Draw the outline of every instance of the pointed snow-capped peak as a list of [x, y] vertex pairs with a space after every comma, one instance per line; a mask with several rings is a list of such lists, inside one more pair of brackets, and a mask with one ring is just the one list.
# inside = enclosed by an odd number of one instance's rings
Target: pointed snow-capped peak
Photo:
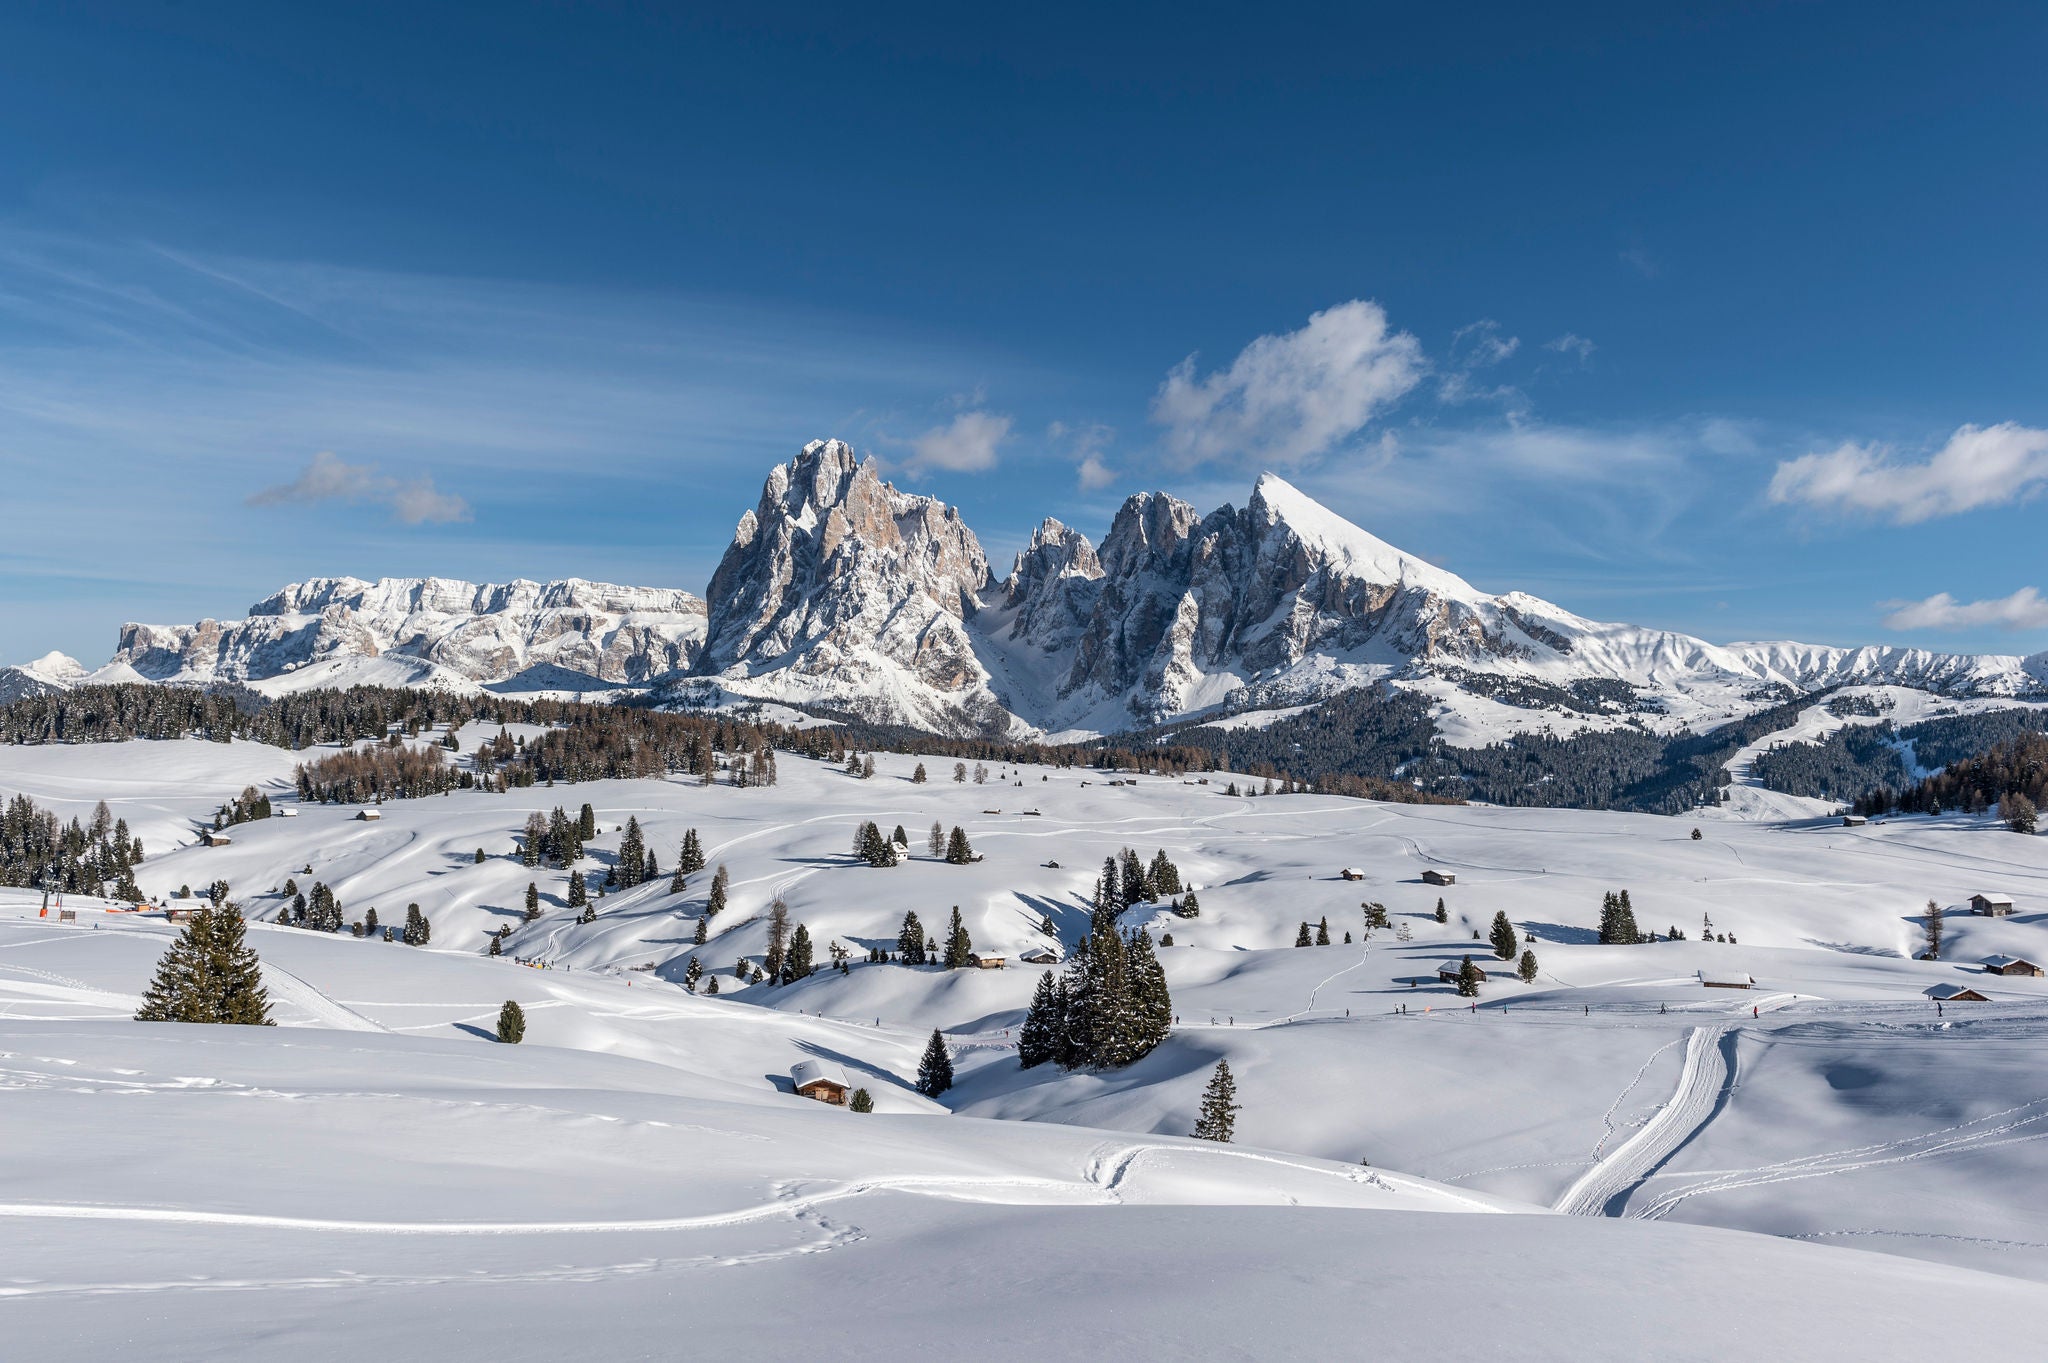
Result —
[[1484, 595], [1459, 576], [1394, 547], [1334, 512], [1275, 474], [1268, 472], [1260, 476], [1247, 509], [1255, 524], [1264, 527], [1286, 526], [1301, 543], [1321, 552], [1327, 568], [1344, 576], [1413, 587], [1465, 602], [1481, 599]]
[[52, 651], [22, 666], [20, 670], [43, 681], [61, 685], [73, 684], [87, 676], [88, 670], [77, 660], [59, 651]]

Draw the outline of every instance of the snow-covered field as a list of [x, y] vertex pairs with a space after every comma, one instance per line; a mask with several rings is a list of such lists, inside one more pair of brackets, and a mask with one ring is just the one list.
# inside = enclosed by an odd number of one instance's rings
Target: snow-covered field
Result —
[[[373, 823], [332, 807], [235, 827], [231, 847], [198, 846], [195, 822], [249, 783], [285, 795], [293, 756], [271, 748], [189, 742], [0, 750], [0, 788], [81, 817], [102, 797], [146, 842], [140, 884], [153, 897], [224, 878], [247, 907], [282, 1028], [260, 1031], [126, 1022], [173, 926], [76, 902], [77, 924], [58, 924], [28, 891], [0, 891], [1, 1323], [34, 1358], [889, 1356], [1269, 1357], [1455, 1353], [1505, 1357], [1907, 1357], [1944, 1344], [1996, 1359], [2037, 1356], [2023, 1323], [2048, 1302], [2048, 1088], [2036, 1059], [2048, 1034], [2048, 980], [1983, 976], [1985, 954], [2048, 955], [2048, 845], [1964, 816], [1879, 822], [1690, 820], [1574, 811], [1395, 806], [1314, 796], [1228, 797], [1222, 781], [991, 766], [987, 784], [954, 783], [950, 763], [879, 754], [871, 781], [786, 754], [774, 789], [625, 781], [387, 803]], [[1164, 849], [1199, 890], [1199, 918], [1133, 910], [1159, 936], [1180, 1025], [1151, 1057], [1113, 1075], [1018, 1069], [1014, 1032], [1041, 969], [1017, 961], [1049, 916], [1070, 946], [1103, 856]], [[590, 925], [564, 905], [567, 871], [521, 865], [513, 839], [529, 812], [588, 801], [602, 829], [582, 867], [595, 883], [633, 815], [665, 868], [658, 882], [603, 898]], [[741, 985], [732, 964], [764, 950], [764, 907], [778, 893], [819, 942], [849, 946], [852, 966], [784, 988]], [[272, 927], [285, 880], [333, 886], [349, 919], [430, 914], [430, 948]], [[1010, 959], [989, 972], [866, 964], [911, 909], [935, 931], [957, 904], [978, 948]], [[1536, 982], [1494, 973], [1474, 1010], [1435, 978], [1500, 911], [1534, 942]], [[710, 872], [671, 896], [666, 871], [687, 828], [731, 874], [731, 904], [691, 946]], [[1244, 1106], [1232, 1148], [1183, 1141], [1216, 1060], [1229, 1058]], [[825, 1108], [788, 1092], [791, 1064], [825, 1057], [877, 1096], [875, 1116]], [[2013, 918], [1952, 916], [1942, 962], [1913, 961], [1927, 899], [1956, 907], [1979, 889], [2012, 894]], [[1627, 888], [1643, 928], [1679, 927], [1696, 940], [1620, 948], [1593, 941], [1603, 892]], [[914, 855], [891, 870], [855, 864], [850, 841], [864, 819], [907, 830]], [[910, 1087], [931, 1028], [953, 1040], [961, 1082], [936, 1103]], [[949, 867], [923, 852], [929, 825], [963, 826], [984, 861]], [[489, 1040], [505, 998], [527, 1009], [524, 1046]], [[1955, 981], [1991, 996], [1936, 1012], [1923, 991]], [[1701, 968], [1754, 975], [1753, 991], [1703, 990]], [[1363, 933], [1362, 901], [1384, 902], [1403, 931]], [[1298, 924], [1327, 918], [1334, 946], [1293, 948]], [[721, 996], [680, 986], [694, 950]], [[1704, 916], [1740, 944], [1697, 941]], [[520, 924], [529, 880], [546, 912]], [[485, 933], [516, 924], [494, 961]]]

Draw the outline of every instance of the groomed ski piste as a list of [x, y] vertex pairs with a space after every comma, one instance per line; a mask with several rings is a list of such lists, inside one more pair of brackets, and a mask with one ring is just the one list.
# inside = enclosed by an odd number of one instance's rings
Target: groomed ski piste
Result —
[[[247, 784], [289, 803], [291, 752], [189, 741], [0, 749], [0, 788], [73, 818], [103, 798], [146, 844], [138, 880], [152, 899], [224, 878], [249, 912], [279, 1028], [203, 1028], [128, 1021], [176, 924], [74, 897], [63, 923], [29, 890], [0, 890], [0, 1319], [11, 1356], [53, 1359], [735, 1357], [1282, 1357], [1712, 1358], [1769, 1348], [1779, 1357], [2037, 1356], [2026, 1324], [2048, 1307], [2048, 981], [1982, 974], [1987, 954], [2048, 955], [2048, 844], [1964, 815], [1882, 821], [1695, 819], [1226, 794], [1229, 780], [987, 764], [987, 781], [954, 782], [951, 760], [876, 753], [873, 779], [785, 754], [772, 789], [660, 778], [385, 802], [373, 822], [335, 805], [233, 827], [232, 846], [201, 847], [197, 828]], [[1165, 849], [1201, 900], [1196, 919], [1142, 905], [1123, 919], [1160, 937], [1178, 1024], [1161, 1048], [1123, 1072], [1020, 1070], [1015, 1032], [1042, 970], [1019, 955], [1076, 939], [1104, 856]], [[529, 812], [589, 802], [601, 830], [581, 869], [600, 880], [630, 815], [665, 868], [655, 882], [600, 898], [591, 924], [565, 905], [566, 869], [522, 865], [513, 838]], [[849, 947], [850, 967], [784, 987], [742, 984], [732, 967], [765, 949], [765, 906], [779, 894], [819, 944]], [[421, 948], [273, 925], [285, 880], [332, 886], [348, 921], [426, 911], [433, 942]], [[954, 907], [997, 971], [867, 963], [911, 910], [936, 931]], [[686, 828], [731, 875], [731, 904], [692, 945], [711, 871], [670, 895], [667, 871]], [[1243, 1105], [1232, 1146], [1186, 1139], [1216, 1061], [1229, 1059]], [[825, 1058], [876, 1097], [868, 1116], [795, 1096], [789, 1067]], [[1682, 928], [1692, 940], [1602, 947], [1594, 934], [1604, 892], [1626, 888], [1643, 929]], [[912, 1087], [932, 1028], [951, 1042], [959, 1083], [935, 1102]], [[1478, 939], [1504, 910], [1541, 965], [1526, 985]], [[865, 820], [909, 834], [906, 864], [872, 869], [848, 855]], [[962, 826], [982, 861], [953, 867], [925, 854], [929, 825]], [[1915, 961], [1928, 899], [1950, 907], [1942, 961]], [[1490, 974], [1474, 1006], [1436, 976], [1467, 954]], [[506, 998], [526, 1009], [523, 1045], [491, 1039]], [[1969, 917], [1977, 891], [2011, 894], [2013, 917]], [[1936, 1010], [1925, 991], [1950, 982], [1989, 996]], [[1327, 920], [1334, 945], [1294, 948], [1299, 923]], [[1365, 934], [1365, 902], [1384, 903], [1397, 927]], [[693, 952], [721, 994], [682, 987]], [[1748, 990], [1703, 988], [1700, 971], [1753, 978]], [[529, 880], [544, 913], [522, 921]]]

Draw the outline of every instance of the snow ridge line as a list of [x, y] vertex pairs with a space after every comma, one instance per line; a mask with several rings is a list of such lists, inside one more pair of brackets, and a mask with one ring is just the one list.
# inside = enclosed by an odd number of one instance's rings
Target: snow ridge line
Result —
[[388, 1032], [387, 1028], [334, 1000], [296, 975], [268, 961], [263, 961], [261, 968], [267, 987], [287, 1000], [299, 1006], [330, 1027], [339, 1030], [365, 1032]]
[[1688, 1039], [1685, 1060], [1673, 1097], [1623, 1144], [1584, 1173], [1555, 1203], [1553, 1210], [1567, 1215], [1600, 1216], [1614, 1199], [1636, 1185], [1704, 1123], [1729, 1075], [1718, 1044], [1729, 1027], [1725, 1025], [1695, 1027]]

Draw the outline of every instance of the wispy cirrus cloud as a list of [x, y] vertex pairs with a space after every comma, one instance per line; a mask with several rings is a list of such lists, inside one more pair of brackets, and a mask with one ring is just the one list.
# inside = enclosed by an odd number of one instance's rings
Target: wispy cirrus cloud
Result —
[[1948, 593], [1938, 593], [1920, 601], [1886, 603], [1893, 608], [1883, 619], [1888, 627], [1901, 630], [1955, 630], [1990, 627], [2012, 631], [2048, 629], [2048, 601], [2036, 588], [2022, 587], [2008, 596], [1967, 602], [1958, 600]]
[[247, 497], [246, 504], [255, 507], [336, 502], [352, 505], [379, 505], [388, 508], [396, 521], [406, 525], [439, 524], [472, 520], [471, 508], [462, 497], [437, 490], [429, 476], [403, 480], [382, 474], [375, 465], [347, 463], [328, 450], [316, 453], [298, 477], [289, 482], [265, 487]]
[[1990, 426], [1963, 425], [1924, 461], [1900, 460], [1889, 446], [1849, 443], [1779, 464], [1768, 489], [1774, 503], [1799, 503], [1830, 511], [1882, 515], [1899, 524], [1910, 524], [2032, 497], [2048, 485], [2048, 431], [2006, 422]]
[[1313, 314], [1305, 326], [1293, 332], [1260, 336], [1242, 350], [1228, 368], [1198, 376], [1194, 355], [1172, 369], [1151, 402], [1151, 419], [1164, 429], [1164, 448], [1170, 460], [1184, 468], [1213, 461], [1293, 467], [1323, 455], [1343, 444], [1420, 383], [1429, 366], [1418, 339], [1392, 327], [1382, 306], [1369, 300], [1353, 300]]

